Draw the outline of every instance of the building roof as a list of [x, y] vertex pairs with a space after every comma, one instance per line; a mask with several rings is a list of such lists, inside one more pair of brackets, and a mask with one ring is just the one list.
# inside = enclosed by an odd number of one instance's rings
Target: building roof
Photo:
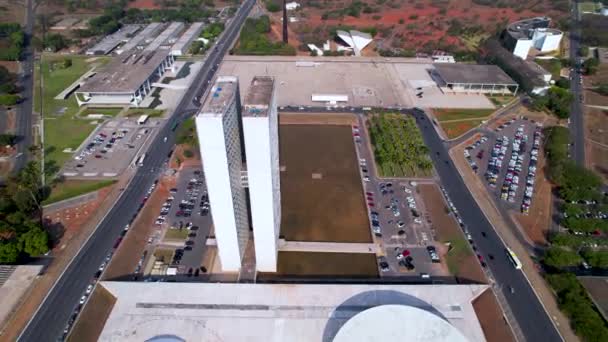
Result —
[[550, 24], [551, 20], [549, 17], [534, 17], [514, 22], [508, 25], [507, 32], [515, 39], [531, 39], [534, 29], [539, 28], [548, 28]]
[[377, 341], [414, 341], [437, 342], [443, 341], [456, 342], [468, 342], [463, 334], [446, 320], [435, 314], [412, 306], [402, 305], [381, 305], [364, 311], [349, 319], [340, 329], [332, 342], [354, 342]]
[[229, 106], [235, 95], [238, 91], [238, 78], [235, 76], [219, 76], [216, 80], [204, 101], [199, 114], [205, 116], [222, 116], [225, 112], [226, 107]]
[[182, 35], [173, 46], [171, 50], [178, 50], [182, 51], [188, 45], [193, 41], [193, 39], [197, 38], [203, 28], [204, 24], [201, 22], [193, 22], [190, 26]]
[[439, 75], [446, 83], [451, 84], [459, 83], [462, 84], [485, 84], [508, 85], [515, 86], [519, 84], [512, 79], [501, 69], [495, 65], [481, 65], [452, 63], [437, 63], [433, 65]]
[[[486, 341], [471, 302], [487, 289], [488, 285], [416, 285], [284, 284], [202, 283], [136, 282], [102, 282], [101, 285], [117, 299], [99, 337], [99, 341], [143, 341], [162, 336], [170, 336], [187, 341], [307, 341], [332, 341], [345, 329], [345, 335], [361, 318], [356, 317], [379, 319], [374, 313], [378, 312], [381, 317], [387, 314], [387, 309], [368, 310], [386, 305], [406, 306], [399, 311], [408, 313], [401, 323], [420, 332], [429, 331], [418, 327], [416, 323], [424, 324], [434, 322], [446, 327], [452, 326], [470, 341]], [[367, 325], [368, 330], [380, 333], [376, 327]], [[353, 316], [355, 321], [349, 324]]]
[[134, 49], [125, 53], [125, 56], [116, 57], [93, 76], [85, 81], [76, 92], [104, 93], [128, 93], [135, 92], [145, 82], [168, 55], [170, 51], [168, 47], [161, 47], [154, 51], [141, 51]]
[[274, 87], [274, 78], [267, 76], [255, 76], [252, 80], [247, 94], [245, 98], [243, 116], [267, 116], [269, 107], [271, 105]]
[[88, 54], [107, 54], [111, 51], [122, 42], [127, 40], [136, 32], [141, 28], [141, 25], [130, 24], [132, 25], [126, 25], [117, 31], [105, 37], [99, 42], [90, 49], [85, 52]]
[[143, 51], [154, 51], [162, 45], [167, 44], [172, 44], [174, 43], [173, 39], [177, 37], [183, 28], [185, 23], [179, 22], [172, 22], [165, 30], [161, 32], [161, 34], [156, 37]]
[[139, 45], [143, 45], [147, 44], [146, 40], [158, 35], [159, 31], [163, 28], [163, 24], [159, 23], [150, 23], [141, 31], [134, 37], [125, 44], [118, 49], [117, 49], [116, 53], [120, 54], [123, 52], [129, 51], [139, 46]]

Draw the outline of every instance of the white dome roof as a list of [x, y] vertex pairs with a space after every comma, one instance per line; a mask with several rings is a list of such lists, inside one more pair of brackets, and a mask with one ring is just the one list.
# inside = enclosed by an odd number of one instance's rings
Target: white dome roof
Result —
[[364, 311], [349, 319], [340, 329], [332, 342], [355, 342], [390, 341], [414, 341], [437, 342], [441, 341], [458, 342], [466, 342], [467, 340], [462, 333], [442, 318], [424, 310], [412, 306], [396, 305], [382, 305]]

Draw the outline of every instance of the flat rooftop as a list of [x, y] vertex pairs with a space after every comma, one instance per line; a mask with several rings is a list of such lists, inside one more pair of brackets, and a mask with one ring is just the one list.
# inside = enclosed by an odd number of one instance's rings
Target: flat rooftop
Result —
[[122, 42], [127, 40], [136, 32], [141, 28], [141, 25], [131, 24], [130, 25], [126, 25], [114, 33], [109, 35], [105, 37], [99, 42], [91, 48], [92, 49], [87, 50], [87, 54], [106, 54], [108, 53]]
[[167, 47], [161, 47], [153, 51], [139, 51], [137, 48], [127, 52], [123, 55], [116, 57], [93, 76], [85, 81], [76, 92], [104, 93], [133, 93], [144, 83], [161, 63], [169, 54], [171, 50]]
[[314, 341], [331, 342], [343, 325], [360, 312], [383, 305], [398, 305], [420, 309], [439, 317], [454, 327], [470, 341], [486, 341], [471, 302], [487, 289], [488, 285], [369, 285], [265, 284], [191, 283], [144, 282], [100, 282], [117, 299], [99, 337], [99, 341], [143, 341], [162, 336], [168, 336], [187, 341]]
[[274, 78], [267, 76], [255, 76], [252, 80], [245, 99], [244, 104], [243, 116], [249, 116], [253, 117], [262, 116], [267, 116], [269, 107], [271, 104], [274, 86]]
[[516, 39], [531, 39], [531, 33], [534, 29], [539, 28], [548, 28], [550, 24], [551, 20], [549, 17], [535, 17], [514, 22], [508, 25], [507, 30], [512, 37]]
[[[343, 106], [380, 107], [465, 108], [494, 108], [493, 104], [482, 94], [444, 94], [431, 75], [435, 68], [430, 58], [419, 58], [349, 57], [349, 58], [294, 56], [225, 56], [219, 68], [219, 75], [236, 75], [241, 85], [241, 99], [244, 104], [252, 79], [257, 76], [269, 76], [274, 77], [277, 106], [326, 106], [325, 102], [312, 100], [312, 95], [325, 95], [338, 94], [348, 96], [348, 101], [338, 103]], [[419, 87], [424, 88], [424, 96], [420, 98], [416, 96]]]
[[125, 44], [119, 48], [120, 51], [116, 50], [118, 54], [129, 51], [141, 45], [144, 45], [148, 43], [146, 40], [156, 36], [160, 31], [163, 27], [163, 24], [159, 23], [150, 23], [141, 31], [134, 37]]
[[433, 66], [441, 78], [448, 84], [490, 84], [516, 86], [519, 85], [513, 80], [501, 69], [495, 65], [480, 65], [453, 63], [438, 63]]
[[594, 303], [604, 318], [604, 319], [608, 319], [608, 277], [594, 276], [581, 276], [577, 277], [588, 293]]
[[192, 41], [195, 37], [199, 35], [202, 30], [205, 24], [201, 22], [193, 22], [190, 26], [182, 35], [172, 47], [173, 50], [181, 50]]
[[238, 79], [232, 76], [219, 76], [205, 99], [201, 108], [199, 115], [208, 116], [222, 116], [225, 112], [225, 108], [230, 105], [229, 101], [231, 101], [238, 89]]

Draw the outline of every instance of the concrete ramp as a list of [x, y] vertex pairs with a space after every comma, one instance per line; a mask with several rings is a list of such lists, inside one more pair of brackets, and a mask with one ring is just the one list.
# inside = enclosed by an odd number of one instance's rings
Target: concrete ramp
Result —
[[371, 253], [376, 254], [380, 252], [380, 251], [377, 245], [373, 243], [351, 243], [329, 242], [318, 242], [296, 241], [286, 241], [282, 239], [279, 242], [279, 250], [286, 252], [316, 252], [339, 253]]
[[187, 86], [185, 85], [175, 85], [160, 83], [159, 83], [156, 82], [151, 84], [152, 87], [164, 88], [168, 89], [181, 90], [187, 89]]

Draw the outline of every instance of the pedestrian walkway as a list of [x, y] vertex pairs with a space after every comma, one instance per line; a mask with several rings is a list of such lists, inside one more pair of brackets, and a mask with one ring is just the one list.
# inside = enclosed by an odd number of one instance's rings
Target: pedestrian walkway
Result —
[[318, 242], [296, 241], [286, 241], [282, 239], [279, 242], [279, 250], [285, 252], [320, 252], [343, 253], [372, 253], [376, 254], [380, 252], [378, 245], [371, 243], [351, 243], [329, 242]]

